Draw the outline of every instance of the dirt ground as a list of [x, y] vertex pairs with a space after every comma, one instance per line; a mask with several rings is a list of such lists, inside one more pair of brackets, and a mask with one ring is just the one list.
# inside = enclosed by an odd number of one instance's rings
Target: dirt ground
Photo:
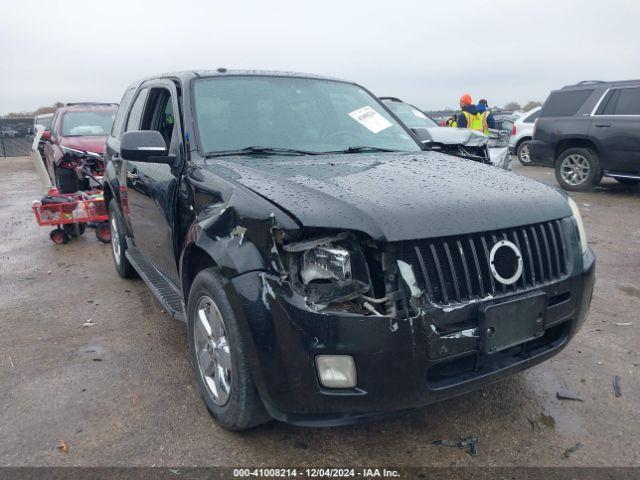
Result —
[[[141, 280], [124, 281], [115, 274], [109, 246], [100, 243], [89, 230], [81, 240], [57, 247], [48, 239], [49, 228], [37, 227], [30, 208], [31, 201], [42, 196], [42, 188], [29, 158], [0, 158], [0, 432], [0, 466], [78, 466], [192, 466], [205, 465], [298, 467], [311, 466], [559, 466], [640, 466], [640, 281], [640, 187], [624, 187], [609, 179], [593, 192], [573, 195], [583, 214], [590, 243], [597, 256], [597, 284], [589, 318], [573, 342], [555, 358], [507, 380], [459, 398], [425, 408], [395, 419], [358, 426], [323, 429], [298, 428], [274, 422], [242, 434], [226, 432], [212, 421], [198, 395], [189, 362], [185, 327], [166, 315]], [[479, 453], [474, 458], [463, 450], [431, 444], [435, 440], [471, 436], [479, 437]], [[554, 185], [555, 181], [551, 169], [523, 168], [514, 162], [515, 172]], [[562, 389], [578, 394], [584, 401], [559, 400], [555, 394]], [[611, 379], [618, 374], [623, 396], [615, 398]], [[583, 445], [566, 458], [565, 450], [579, 443]], [[66, 454], [57, 448], [62, 440], [69, 446]]]

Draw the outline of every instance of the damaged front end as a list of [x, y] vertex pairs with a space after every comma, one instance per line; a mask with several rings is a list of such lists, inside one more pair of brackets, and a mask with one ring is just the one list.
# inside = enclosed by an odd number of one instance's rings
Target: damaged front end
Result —
[[426, 149], [494, 166], [501, 169], [507, 170], [511, 169], [511, 162], [508, 150], [491, 144], [489, 138], [482, 133], [467, 129], [462, 129], [434, 127], [435, 128], [412, 128], [413, 132], [417, 135]]
[[277, 231], [275, 236], [285, 270], [282, 279], [289, 282], [293, 291], [304, 298], [307, 305], [314, 310], [341, 310], [364, 315], [384, 316], [393, 312], [391, 297], [387, 292], [384, 275], [385, 253], [379, 249], [376, 243], [355, 232], [335, 232], [329, 233], [317, 231], [291, 232]]

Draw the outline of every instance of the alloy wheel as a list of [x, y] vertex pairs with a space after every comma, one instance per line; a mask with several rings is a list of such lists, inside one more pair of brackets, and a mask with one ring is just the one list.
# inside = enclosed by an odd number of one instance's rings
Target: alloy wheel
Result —
[[582, 185], [588, 179], [591, 169], [589, 162], [586, 157], [578, 154], [571, 154], [563, 159], [560, 168], [560, 173], [563, 180], [568, 184], [574, 186]]
[[525, 163], [529, 163], [530, 161], [529, 146], [526, 144], [520, 148], [520, 160], [524, 162]]
[[222, 407], [228, 402], [232, 388], [231, 377], [232, 368], [230, 350], [225, 324], [221, 314], [218, 308], [211, 298], [204, 296], [197, 303], [196, 313], [197, 317], [194, 322], [194, 341], [199, 372], [213, 402]]
[[111, 244], [114, 258], [117, 265], [120, 265], [121, 261], [121, 247], [119, 234], [117, 224], [116, 218], [112, 215], [110, 220], [111, 238]]

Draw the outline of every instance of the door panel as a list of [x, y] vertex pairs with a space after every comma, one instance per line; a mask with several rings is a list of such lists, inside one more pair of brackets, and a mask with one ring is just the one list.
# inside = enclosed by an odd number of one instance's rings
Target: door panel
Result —
[[606, 116], [598, 116], [593, 122], [591, 128], [591, 135], [598, 139], [602, 149], [604, 158], [602, 167], [606, 170], [616, 170], [628, 172], [636, 172], [640, 171], [640, 117]]
[[[141, 253], [178, 286], [179, 280], [173, 234], [176, 223], [175, 211], [177, 198], [176, 191], [179, 180], [179, 170], [165, 164], [127, 161], [127, 200], [130, 223], [135, 243]], [[179, 119], [173, 112], [178, 112], [175, 87], [169, 82], [155, 82], [150, 85], [150, 90], [139, 124], [127, 125], [127, 130], [156, 130], [161, 132], [167, 142], [170, 153], [180, 157], [180, 143], [181, 139]]]

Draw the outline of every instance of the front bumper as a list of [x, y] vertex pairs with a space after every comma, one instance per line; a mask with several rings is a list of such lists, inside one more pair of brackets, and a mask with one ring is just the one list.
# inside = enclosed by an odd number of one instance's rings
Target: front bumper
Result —
[[[235, 307], [244, 320], [252, 342], [250, 359], [255, 382], [268, 412], [276, 419], [293, 424], [330, 426], [350, 423], [422, 406], [465, 393], [501, 379], [539, 363], [560, 352], [585, 320], [591, 299], [595, 277], [595, 258], [589, 250], [576, 270], [564, 279], [536, 290], [544, 293], [547, 299], [544, 336], [492, 355], [481, 354], [478, 337], [444, 338], [436, 333], [433, 324], [465, 322], [477, 323], [480, 308], [493, 300], [467, 304], [457, 309], [437, 309], [405, 319], [359, 315], [337, 311], [315, 311], [306, 306], [303, 299], [291, 291], [287, 285], [262, 272], [251, 272], [232, 279]], [[315, 367], [315, 357], [321, 354], [338, 355], [342, 354], [354, 356], [358, 376], [357, 389], [331, 390], [320, 387]], [[500, 302], [524, 295], [501, 297]]]

